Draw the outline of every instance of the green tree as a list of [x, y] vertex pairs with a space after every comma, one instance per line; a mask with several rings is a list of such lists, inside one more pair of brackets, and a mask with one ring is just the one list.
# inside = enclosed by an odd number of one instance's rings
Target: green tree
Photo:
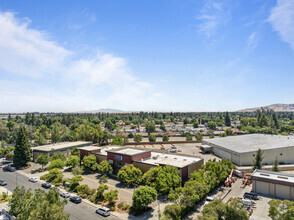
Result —
[[62, 161], [66, 161], [66, 157], [65, 154], [61, 153], [56, 153], [52, 155], [50, 159], [52, 161], [57, 159], [61, 159]]
[[109, 181], [107, 180], [109, 179], [107, 175], [102, 175], [99, 179], [99, 184], [102, 185], [100, 184], [105, 184]]
[[51, 130], [51, 141], [52, 143], [56, 143], [61, 141], [61, 124], [58, 122], [57, 122], [53, 124]]
[[63, 169], [65, 165], [63, 161], [61, 159], [57, 159], [52, 161], [51, 160], [50, 166], [49, 164], [48, 170], [55, 169], [53, 168]]
[[48, 155], [44, 154], [40, 154], [36, 160], [36, 164], [37, 163], [42, 165], [42, 170], [43, 168], [43, 167], [47, 165], [49, 163], [49, 159]]
[[155, 124], [152, 122], [146, 122], [146, 123], [145, 127], [146, 125], [145, 129], [149, 136], [152, 132], [155, 132]]
[[162, 141], [169, 141], [169, 136], [167, 135], [163, 135], [162, 137]]
[[71, 155], [76, 156], [78, 156], [79, 158], [80, 154], [79, 148], [78, 150], [75, 146], [72, 150], [71, 148]]
[[260, 150], [262, 149], [258, 149], [257, 153], [256, 154], [255, 159], [253, 161], [253, 171], [256, 169], [261, 169], [262, 167], [263, 155], [263, 151]]
[[228, 112], [226, 112], [225, 119], [225, 125], [227, 126], [231, 126], [231, 120]]
[[25, 167], [30, 160], [31, 158], [31, 148], [30, 150], [31, 145], [29, 143], [27, 131], [25, 127], [20, 127], [17, 138], [14, 153], [13, 162], [16, 167]]
[[112, 145], [124, 145], [123, 139], [122, 138], [118, 136], [114, 136], [112, 141], [111, 144]]
[[137, 142], [141, 142], [142, 140], [142, 135], [136, 134], [134, 138], [134, 141]]
[[200, 122], [196, 121], [194, 122], [193, 123], [193, 128], [198, 128], [199, 127], [199, 123]]
[[11, 214], [16, 217], [20, 220], [66, 220], [69, 218], [69, 214], [64, 211], [64, 207], [67, 202], [64, 200], [60, 200], [59, 194], [56, 190], [52, 189], [46, 193], [44, 190], [38, 189], [35, 190], [35, 193], [32, 192], [31, 189], [27, 190], [23, 187], [22, 188], [16, 187], [9, 201], [10, 213]]
[[55, 168], [51, 170], [50, 169], [49, 173], [42, 176], [41, 177], [41, 178], [39, 179], [44, 180], [47, 182], [51, 182], [49, 183], [53, 182], [55, 184], [59, 185], [61, 183], [63, 176], [63, 175], [59, 169]]
[[73, 175], [77, 176], [75, 175], [81, 175], [83, 172], [83, 168], [79, 166], [75, 166], [75, 167], [71, 169], [73, 170], [71, 170], [73, 174]]
[[82, 180], [83, 182], [83, 177], [81, 175], [78, 175], [74, 176], [74, 177], [70, 179], [70, 183], [69, 187], [72, 191], [76, 192], [77, 191], [77, 187], [81, 184], [79, 184]]
[[156, 136], [154, 135], [149, 135], [148, 140], [149, 138], [149, 142], [155, 142], [156, 140]]
[[66, 166], [70, 166], [72, 168], [79, 165], [80, 164], [80, 160], [79, 156], [73, 155], [72, 155], [67, 159], [66, 164]]
[[113, 202], [118, 199], [118, 190], [111, 190], [108, 192], [106, 192], [102, 195], [104, 196], [104, 200], [109, 202], [111, 206], [113, 206]]
[[110, 188], [107, 185], [103, 184], [101, 186], [100, 184], [96, 192], [91, 199], [91, 201], [95, 203], [96, 205], [100, 200], [101, 202], [104, 198], [104, 191], [108, 190]]
[[208, 128], [212, 130], [215, 130], [216, 128], [216, 124], [217, 126], [216, 122], [212, 121], [209, 121], [207, 124]]
[[136, 210], [143, 208], [146, 206], [147, 206], [153, 202], [156, 201], [157, 197], [157, 193], [155, 189], [153, 187], [145, 186], [141, 186], [134, 191], [132, 199], [133, 201], [132, 207]]
[[289, 220], [294, 219], [294, 201], [284, 200], [283, 201], [274, 199], [272, 200], [271, 200], [267, 203], [270, 205], [269, 212], [269, 216], [274, 220]]
[[138, 185], [141, 183], [142, 179], [142, 171], [138, 168], [134, 167], [131, 163], [131, 165], [125, 165], [119, 170], [118, 175], [118, 179], [124, 183], [128, 185]]
[[102, 160], [98, 166], [98, 171], [102, 173], [109, 174], [111, 174], [113, 171], [113, 169], [109, 162], [110, 161], [104, 160], [103, 161]]
[[279, 172], [280, 171], [279, 166], [279, 161], [277, 157], [276, 158], [272, 167], [272, 171], [277, 172]]
[[195, 137], [197, 141], [201, 141], [203, 138], [203, 137], [200, 133], [196, 133], [195, 136]]
[[97, 170], [98, 168], [98, 162], [97, 164], [95, 155], [88, 155], [90, 156], [85, 156], [83, 159], [83, 165], [85, 168], [86, 169], [93, 171]]

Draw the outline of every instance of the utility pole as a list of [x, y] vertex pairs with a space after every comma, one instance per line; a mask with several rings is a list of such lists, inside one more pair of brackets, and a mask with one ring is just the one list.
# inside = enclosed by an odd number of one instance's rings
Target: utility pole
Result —
[[17, 179], [17, 173], [16, 176], [16, 186], [18, 186]]
[[158, 199], [158, 219], [160, 220], [160, 201]]

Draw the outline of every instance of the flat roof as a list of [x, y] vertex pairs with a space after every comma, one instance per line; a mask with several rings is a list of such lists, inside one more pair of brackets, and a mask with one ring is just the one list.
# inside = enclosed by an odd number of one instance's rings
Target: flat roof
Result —
[[61, 150], [71, 148], [83, 146], [88, 145], [90, 145], [94, 142], [84, 141], [77, 141], [75, 142], [64, 142], [58, 143], [47, 145], [40, 146], [34, 147], [32, 147], [32, 150], [35, 151], [48, 152]]
[[132, 148], [124, 148], [120, 149], [111, 151], [113, 153], [117, 153], [119, 154], [132, 156], [148, 152], [150, 152], [150, 149], [149, 151], [147, 150], [143, 150]]
[[203, 159], [201, 158], [194, 157], [192, 156], [178, 155], [174, 154], [170, 154], [155, 152], [152, 151], [151, 153], [151, 157], [150, 158], [142, 159], [140, 162], [148, 164], [157, 165], [167, 165], [174, 166], [180, 168], [182, 168], [191, 164], [199, 161]]
[[208, 144], [216, 145], [220, 147], [234, 151], [238, 153], [252, 152], [256, 152], [259, 149], [263, 150], [267, 150], [288, 147], [294, 147], [294, 137], [292, 136], [275, 135], [263, 134], [247, 134], [249, 135], [244, 135], [224, 137], [215, 139], [207, 139], [203, 140], [203, 143]]
[[93, 154], [98, 154], [102, 155], [107, 156], [107, 152], [113, 150], [119, 149], [123, 147], [121, 146], [107, 146], [105, 147], [101, 147], [100, 146], [101, 150], [99, 153], [95, 153]]
[[290, 183], [294, 184], [294, 175], [292, 174], [283, 173], [270, 171], [256, 169], [252, 174], [251, 176], [254, 177], [265, 179], [271, 180], [275, 180], [281, 182]]
[[101, 149], [101, 147], [95, 146], [82, 146], [84, 147], [79, 147], [76, 149], [89, 151]]

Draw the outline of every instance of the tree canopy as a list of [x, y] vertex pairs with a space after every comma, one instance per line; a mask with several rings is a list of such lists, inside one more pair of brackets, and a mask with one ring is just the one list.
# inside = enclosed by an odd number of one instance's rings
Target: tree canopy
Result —
[[138, 168], [134, 167], [134, 165], [130, 164], [132, 165], [125, 165], [119, 170], [118, 175], [118, 179], [124, 183], [128, 185], [138, 185], [141, 183], [142, 179], [142, 171]]
[[13, 161], [14, 165], [17, 167], [25, 167], [30, 160], [31, 158], [31, 148], [30, 150], [31, 144], [30, 146], [29, 141], [27, 131], [25, 127], [20, 127], [17, 138], [14, 152]]
[[157, 197], [157, 193], [155, 189], [153, 187], [145, 186], [141, 186], [134, 191], [132, 199], [133, 201], [132, 207], [137, 210], [145, 207], [146, 206], [147, 206], [153, 202], [156, 201]]

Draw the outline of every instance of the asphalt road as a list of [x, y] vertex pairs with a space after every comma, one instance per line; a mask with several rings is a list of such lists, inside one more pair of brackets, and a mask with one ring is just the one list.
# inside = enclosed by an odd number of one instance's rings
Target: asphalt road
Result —
[[[69, 201], [68, 202], [65, 207], [65, 211], [69, 213], [70, 213], [70, 220], [92, 220], [100, 219], [117, 220], [118, 218], [114, 216], [105, 217], [101, 216], [100, 215], [95, 213], [95, 208], [83, 202], [79, 204], [75, 204]], [[27, 177], [16, 172], [7, 172], [2, 170], [4, 169], [0, 169], [0, 179], [5, 179], [9, 185], [3, 186], [7, 189], [13, 192], [13, 191], [17, 185], [19, 186], [23, 186], [28, 189], [30, 188], [32, 189], [41, 188], [41, 183], [30, 183]]]

